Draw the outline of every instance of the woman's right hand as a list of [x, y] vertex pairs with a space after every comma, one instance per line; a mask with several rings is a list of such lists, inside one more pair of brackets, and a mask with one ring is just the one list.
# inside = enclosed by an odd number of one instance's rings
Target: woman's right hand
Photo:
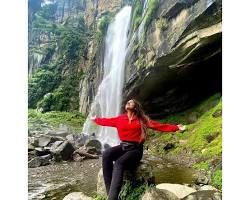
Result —
[[96, 118], [96, 116], [91, 116], [90, 119], [94, 121]]

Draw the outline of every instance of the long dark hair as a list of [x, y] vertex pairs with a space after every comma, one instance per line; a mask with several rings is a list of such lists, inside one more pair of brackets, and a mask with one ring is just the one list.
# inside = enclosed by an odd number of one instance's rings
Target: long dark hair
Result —
[[148, 133], [146, 124], [149, 123], [150, 118], [146, 115], [140, 102], [137, 100], [133, 98], [130, 100], [133, 100], [135, 104], [134, 113], [138, 118], [140, 122], [141, 126], [141, 138], [140, 142], [144, 142], [146, 138]]

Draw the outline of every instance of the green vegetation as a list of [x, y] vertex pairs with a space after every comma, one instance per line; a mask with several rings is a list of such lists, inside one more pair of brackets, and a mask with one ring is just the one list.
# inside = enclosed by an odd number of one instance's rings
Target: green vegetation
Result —
[[209, 164], [208, 163], [203, 161], [204, 162], [197, 163], [193, 165], [193, 168], [196, 169], [200, 169], [209, 170]]
[[79, 62], [80, 58], [80, 56], [84, 56], [83, 55], [85, 48], [87, 48], [87, 41], [83, 34], [76, 29], [70, 29], [66, 31], [64, 30], [61, 35], [59, 40], [60, 42], [60, 49], [62, 49], [62, 55], [64, 55], [64, 59], [66, 62], [66, 64], [70, 64], [70, 65], [74, 66]]
[[97, 194], [95, 194], [93, 198], [93, 200], [107, 200], [109, 198], [106, 196], [101, 196]]
[[37, 108], [42, 108], [42, 111], [45, 112], [53, 110], [58, 111], [69, 111], [78, 110], [79, 104], [79, 91], [78, 87], [79, 81], [79, 76], [75, 75], [71, 75], [66, 77], [65, 77], [63, 81], [61, 81], [60, 86], [57, 88], [51, 93], [46, 94], [37, 104]]
[[132, 33], [135, 32], [135, 31], [138, 27], [141, 22], [142, 18], [143, 5], [142, 1], [138, 0], [135, 0], [133, 6], [134, 9], [133, 14], [132, 26], [131, 27]]
[[108, 15], [107, 15], [103, 16], [103, 17], [99, 19], [97, 26], [96, 37], [98, 42], [101, 43], [104, 38], [107, 31], [108, 26], [112, 19], [112, 16]]
[[59, 83], [61, 79], [61, 75], [58, 69], [58, 65], [44, 65], [44, 66], [37, 70], [37, 71], [30, 79], [29, 77], [28, 86], [28, 102], [29, 108], [36, 108], [37, 104], [38, 101], [43, 98], [44, 95], [50, 92], [59, 85]]
[[[36, 13], [34, 21], [31, 24], [29, 28], [33, 36], [32, 42], [30, 43], [29, 50], [29, 55], [33, 56], [37, 55], [41, 60], [40, 66], [36, 73], [29, 77], [28, 84], [28, 107], [33, 109], [38, 108], [42, 108], [42, 111], [45, 112], [53, 110], [58, 111], [69, 111], [78, 110], [79, 98], [79, 82], [82, 77], [83, 72], [78, 69], [80, 60], [86, 53], [88, 37], [88, 32], [85, 26], [83, 16], [79, 16], [76, 20], [77, 25], [71, 26], [66, 24], [64, 25], [55, 22], [56, 4], [50, 4], [45, 6], [44, 6]], [[40, 38], [41, 35], [51, 39], [43, 45], [39, 45]]]
[[145, 192], [145, 190], [151, 187], [153, 187], [153, 185], [143, 184], [134, 185], [131, 181], [126, 180], [124, 185], [123, 185], [119, 194], [119, 196], [121, 199], [122, 200], [139, 200], [140, 196]]
[[85, 118], [84, 117], [81, 113], [75, 111], [73, 112], [60, 112], [54, 111], [43, 113], [39, 112], [34, 109], [29, 109], [28, 112], [28, 123], [29, 129], [34, 129], [38, 130], [45, 125], [46, 123], [48, 127], [56, 128], [61, 124], [67, 125], [69, 127], [74, 131], [79, 132], [77, 133], [81, 132], [83, 123], [84, 123]]
[[218, 188], [221, 189], [222, 189], [222, 170], [216, 170], [212, 179], [213, 185]]
[[57, 9], [57, 5], [55, 4], [47, 4], [43, 6], [42, 9], [39, 10], [37, 14], [38, 15], [47, 20], [54, 20], [55, 18], [56, 11]]
[[149, 0], [148, 4], [148, 8], [145, 16], [145, 23], [144, 28], [145, 26], [145, 33], [146, 31], [146, 30], [149, 25], [153, 19], [154, 16], [158, 7], [158, 2], [159, 4], [158, 0]]

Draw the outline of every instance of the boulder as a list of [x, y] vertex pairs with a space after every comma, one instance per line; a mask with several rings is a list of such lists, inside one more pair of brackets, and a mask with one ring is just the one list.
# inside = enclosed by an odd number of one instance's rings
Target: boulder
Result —
[[74, 148], [71, 143], [70, 143], [67, 141], [61, 142], [63, 141], [57, 141], [51, 146], [50, 151], [54, 157], [55, 161], [68, 160], [72, 158], [72, 155], [75, 149]]
[[94, 199], [85, 195], [81, 192], [73, 192], [69, 194], [64, 197], [63, 200], [91, 200]]
[[99, 151], [94, 147], [89, 146], [91, 147], [86, 147], [86, 152], [90, 154], [94, 154], [95, 155], [100, 154], [100, 151]]
[[201, 187], [200, 186], [199, 191], [207, 190], [211, 190], [218, 191], [218, 189], [210, 185], [205, 185]]
[[72, 157], [74, 161], [79, 162], [83, 161], [86, 157], [84, 156], [79, 155], [78, 153], [73, 153], [73, 156]]
[[28, 152], [36, 150], [35, 149], [35, 148], [32, 144], [28, 144]]
[[50, 164], [50, 160], [52, 159], [52, 155], [50, 154], [46, 154], [48, 155], [40, 156], [40, 157], [42, 161], [42, 165], [46, 165]]
[[168, 191], [155, 188], [154, 186], [153, 188], [151, 188], [147, 189], [141, 198], [141, 200], [179, 200], [179, 198], [174, 194]]
[[105, 185], [103, 176], [103, 172], [102, 168], [101, 168], [98, 173], [97, 180], [97, 194], [101, 196], [103, 196], [107, 195]]
[[55, 136], [44, 135], [40, 135], [42, 136], [39, 136], [38, 141], [38, 146], [43, 147], [48, 146], [54, 142], [57, 141], [61, 141], [65, 140], [61, 137]]
[[190, 187], [184, 185], [178, 184], [162, 183], [157, 185], [156, 184], [156, 188], [164, 190], [166, 190], [173, 193], [179, 198], [183, 198], [188, 195], [194, 192], [196, 192], [196, 190]]
[[[155, 178], [152, 172], [152, 166], [149, 165], [145, 163], [141, 163], [135, 170], [131, 171], [125, 170], [124, 175], [123, 182], [125, 183], [126, 180], [132, 181], [139, 184], [142, 183], [146, 183], [151, 184], [155, 182]], [[97, 194], [102, 195], [106, 195], [106, 191], [104, 182], [102, 168], [101, 168], [98, 174], [97, 187]]]
[[102, 147], [102, 145], [100, 141], [95, 139], [93, 139], [89, 140], [86, 144], [86, 147], [95, 147], [98, 153], [101, 153]]
[[100, 157], [98, 155], [89, 153], [90, 152], [94, 152], [92, 151], [88, 151], [89, 149], [87, 148], [90, 148], [90, 150], [95, 147], [91, 147], [85, 148], [87, 147], [83, 146], [73, 152], [73, 160], [76, 161], [81, 161], [86, 158], [96, 159]]
[[50, 151], [49, 150], [42, 147], [36, 147], [35, 149], [37, 157], [38, 156], [42, 156], [50, 154]]
[[190, 194], [181, 200], [222, 200], [222, 194], [220, 192], [212, 190], [204, 190], [202, 191], [198, 191]]
[[84, 145], [87, 138], [86, 139], [86, 135], [74, 134], [70, 134], [66, 136], [66, 139], [76, 148], [78, 148]]
[[38, 142], [39, 144], [38, 139], [39, 138], [33, 137], [28, 137], [28, 144], [29, 144], [35, 147], [38, 147]]

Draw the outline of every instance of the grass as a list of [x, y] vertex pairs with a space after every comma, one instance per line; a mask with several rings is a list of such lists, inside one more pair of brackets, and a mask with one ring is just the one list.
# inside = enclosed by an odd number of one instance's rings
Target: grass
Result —
[[[204, 157], [208, 158], [217, 155], [221, 155], [222, 151], [222, 116], [214, 117], [213, 114], [219, 110], [222, 110], [222, 102], [221, 98], [219, 94], [216, 94], [204, 101], [198, 105], [184, 112], [179, 113], [170, 116], [165, 119], [159, 120], [163, 123], [169, 123], [180, 124], [178, 123], [186, 124], [187, 130], [182, 133], [178, 132], [174, 134], [179, 140], [184, 140], [188, 141], [184, 144], [178, 144], [174, 152], [177, 153], [184, 148], [188, 148], [192, 150], [193, 154]], [[164, 136], [159, 136], [159, 139], [164, 142], [170, 141], [174, 137], [166, 136], [167, 134], [163, 134]]]
[[44, 124], [47, 124], [49, 127], [56, 128], [61, 124], [67, 125], [69, 128], [76, 132], [81, 132], [83, 124], [85, 119], [83, 115], [80, 113], [75, 111], [73, 112], [64, 112], [54, 111], [43, 113], [39, 112], [34, 109], [29, 109], [28, 112], [28, 121], [29, 129], [32, 128], [38, 129], [42, 127], [39, 126], [44, 126]]
[[214, 186], [220, 189], [222, 189], [222, 170], [216, 170], [212, 179], [212, 182]]
[[133, 185], [131, 181], [126, 180], [125, 184], [123, 185], [119, 194], [119, 196], [121, 199], [122, 200], [139, 200], [142, 195], [144, 194], [145, 190], [150, 189], [148, 188], [153, 187], [153, 184], [145, 184]]
[[209, 170], [209, 166], [208, 162], [206, 162], [202, 161], [202, 162], [194, 164], [193, 167], [194, 169], [198, 169]]

